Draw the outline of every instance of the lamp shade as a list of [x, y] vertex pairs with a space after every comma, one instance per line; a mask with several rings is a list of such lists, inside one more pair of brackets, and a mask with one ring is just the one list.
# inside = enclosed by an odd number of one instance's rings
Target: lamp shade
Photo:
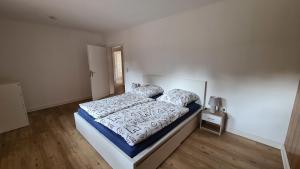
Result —
[[222, 106], [222, 99], [219, 97], [211, 96], [209, 100], [209, 103], [207, 103], [211, 106], [218, 106], [218, 107]]

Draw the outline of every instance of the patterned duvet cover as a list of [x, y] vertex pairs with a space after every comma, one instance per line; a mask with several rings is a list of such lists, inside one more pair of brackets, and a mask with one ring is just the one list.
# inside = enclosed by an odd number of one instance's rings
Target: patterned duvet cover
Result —
[[149, 102], [154, 101], [154, 99], [148, 98], [138, 95], [130, 93], [126, 93], [121, 95], [110, 97], [108, 98], [90, 102], [79, 104], [80, 107], [93, 117], [96, 118], [101, 118], [106, 117], [106, 116], [121, 110], [140, 104]]
[[133, 146], [138, 143], [142, 141], [170, 124], [180, 117], [187, 113], [189, 109], [184, 107], [178, 106], [170, 103], [159, 101], [149, 101], [151, 102], [146, 102], [124, 109], [108, 115], [102, 118], [94, 119], [98, 122], [110, 129], [124, 138], [127, 143], [131, 146]]

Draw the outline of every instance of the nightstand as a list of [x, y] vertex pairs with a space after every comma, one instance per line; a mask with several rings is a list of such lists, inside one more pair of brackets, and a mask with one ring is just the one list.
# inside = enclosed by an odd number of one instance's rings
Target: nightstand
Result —
[[225, 126], [226, 117], [226, 113], [222, 112], [211, 113], [209, 110], [203, 110], [201, 113], [200, 125], [200, 129], [202, 129], [218, 135], [220, 136], [224, 130]]

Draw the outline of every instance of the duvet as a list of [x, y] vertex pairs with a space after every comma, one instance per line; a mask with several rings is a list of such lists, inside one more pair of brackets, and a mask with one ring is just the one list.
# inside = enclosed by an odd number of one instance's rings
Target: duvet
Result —
[[133, 146], [138, 143], [144, 140], [170, 124], [180, 117], [187, 113], [190, 110], [187, 108], [178, 106], [170, 103], [159, 101], [151, 101], [131, 107], [119, 111], [102, 118], [97, 118], [95, 120], [108, 128], [123, 137], [127, 143], [131, 146]]
[[108, 98], [90, 102], [79, 104], [80, 107], [93, 117], [96, 118], [102, 118], [108, 115], [127, 108], [140, 104], [149, 102], [154, 101], [154, 99], [148, 98], [138, 95], [130, 93], [126, 93], [121, 95], [110, 97]]

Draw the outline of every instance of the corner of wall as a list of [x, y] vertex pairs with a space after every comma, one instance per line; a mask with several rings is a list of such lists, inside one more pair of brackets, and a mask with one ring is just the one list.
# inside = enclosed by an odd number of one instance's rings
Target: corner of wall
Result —
[[69, 99], [62, 100], [55, 102], [47, 104], [45, 104], [33, 107], [28, 107], [27, 110], [29, 112], [37, 111], [40, 110], [53, 107], [62, 105], [71, 103], [79, 101], [87, 100], [92, 98], [92, 96], [83, 96], [85, 97], [81, 97]]
[[283, 164], [284, 169], [290, 169], [290, 167], [287, 155], [286, 150], [284, 145], [282, 145], [281, 149], [281, 153]]
[[227, 132], [237, 135], [238, 135], [245, 138], [261, 143], [277, 149], [281, 149], [282, 148], [282, 144], [281, 143], [275, 142], [271, 140], [260, 137], [252, 134], [246, 133], [245, 132], [233, 129], [227, 129]]

